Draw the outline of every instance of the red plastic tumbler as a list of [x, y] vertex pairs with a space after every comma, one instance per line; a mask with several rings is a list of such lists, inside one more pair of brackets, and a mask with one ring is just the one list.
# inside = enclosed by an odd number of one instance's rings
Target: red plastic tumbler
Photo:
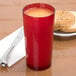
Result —
[[[52, 62], [52, 50], [53, 34], [54, 18], [55, 11], [54, 7], [53, 7], [50, 5], [42, 3], [36, 3], [28, 5], [23, 8], [23, 18], [24, 28], [24, 32], [26, 39], [25, 37], [26, 41], [26, 60], [27, 66], [31, 68], [31, 69], [38, 70], [42, 70], [46, 69], [50, 67]], [[31, 8], [35, 8], [33, 7], [42, 8], [46, 8], [52, 11], [53, 13], [46, 17], [35, 17], [29, 16], [24, 13], [25, 11]]]

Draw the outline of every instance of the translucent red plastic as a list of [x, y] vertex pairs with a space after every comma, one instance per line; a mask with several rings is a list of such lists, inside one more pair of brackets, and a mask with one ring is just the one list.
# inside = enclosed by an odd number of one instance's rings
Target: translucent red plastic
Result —
[[[25, 37], [26, 41], [26, 62], [29, 67], [35, 70], [42, 70], [46, 69], [50, 67], [52, 62], [52, 49], [53, 35], [54, 18], [55, 9], [50, 5], [42, 3], [36, 3], [28, 5], [23, 8], [23, 20], [24, 28], [24, 32], [26, 39]], [[27, 9], [34, 8], [32, 7], [42, 8], [46, 8], [52, 11], [54, 13], [49, 15], [51, 16], [43, 17], [32, 17], [25, 14], [24, 13]]]

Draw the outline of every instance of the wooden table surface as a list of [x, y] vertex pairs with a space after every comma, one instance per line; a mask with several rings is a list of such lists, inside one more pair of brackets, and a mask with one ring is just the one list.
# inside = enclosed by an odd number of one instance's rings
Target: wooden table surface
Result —
[[[54, 40], [53, 43], [53, 52], [52, 67], [51, 67], [48, 69], [44, 71], [34, 71], [28, 68], [27, 67], [25, 64], [26, 63], [25, 58], [24, 58], [11, 67], [9, 68], [1, 68], [0, 66], [0, 76], [76, 76], [76, 39], [68, 41], [58, 41]], [[76, 0], [0, 0], [0, 40], [7, 36], [7, 35], [11, 33], [17, 29], [21, 26], [23, 25], [22, 18], [22, 9], [26, 4], [34, 2], [44, 2], [48, 3], [52, 5], [57, 9], [55, 10], [60, 10], [58, 9], [63, 10], [63, 9], [66, 10], [74, 10], [75, 12], [76, 8]]]

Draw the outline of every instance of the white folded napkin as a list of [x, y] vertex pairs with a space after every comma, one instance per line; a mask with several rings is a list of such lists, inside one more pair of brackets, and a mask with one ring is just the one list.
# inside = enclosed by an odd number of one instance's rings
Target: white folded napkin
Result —
[[[8, 61], [8, 66], [10, 67], [11, 66], [21, 59], [25, 56], [25, 43], [24, 36], [23, 38], [16, 46], [13, 50], [10, 57]], [[16, 37], [18, 33], [21, 28], [20, 28], [14, 32], [6, 37], [4, 39], [0, 40], [0, 59], [2, 57], [4, 53], [5, 53], [12, 43]]]

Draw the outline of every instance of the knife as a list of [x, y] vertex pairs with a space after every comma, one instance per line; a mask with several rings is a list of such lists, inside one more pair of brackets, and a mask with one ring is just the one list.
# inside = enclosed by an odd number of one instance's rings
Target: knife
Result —
[[4, 67], [8, 66], [8, 60], [10, 56], [11, 53], [16, 46], [22, 39], [24, 34], [23, 31], [23, 27], [21, 27], [16, 37], [13, 42], [4, 54], [0, 60], [0, 63], [2, 67]]

